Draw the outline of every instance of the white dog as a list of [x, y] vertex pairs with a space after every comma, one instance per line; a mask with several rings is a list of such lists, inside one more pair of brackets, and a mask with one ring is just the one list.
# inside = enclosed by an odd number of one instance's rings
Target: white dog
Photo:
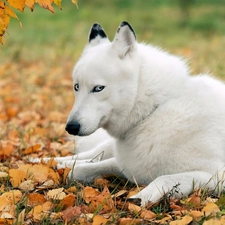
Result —
[[[93, 24], [89, 37], [89, 42], [74, 69], [73, 74], [74, 91], [76, 99], [67, 122], [66, 129], [70, 134], [81, 136], [90, 135], [100, 128], [105, 129], [109, 134], [103, 134], [105, 140], [91, 150], [73, 156], [57, 160], [63, 165], [72, 166], [75, 161], [75, 166], [69, 175], [70, 179], [91, 182], [98, 176], [111, 173], [124, 176], [131, 181], [148, 185], [133, 198], [140, 198], [143, 206], [149, 201], [156, 202], [167, 192], [179, 183], [179, 189], [184, 195], [188, 195], [195, 187], [207, 185], [204, 187], [223, 190], [223, 180], [225, 160], [225, 85], [207, 75], [190, 76], [187, 66], [182, 59], [167, 53], [153, 46], [137, 43], [134, 31], [127, 22], [122, 22], [117, 31], [113, 42], [109, 41], [101, 26], [97, 24]], [[97, 157], [102, 160], [92, 159]]]

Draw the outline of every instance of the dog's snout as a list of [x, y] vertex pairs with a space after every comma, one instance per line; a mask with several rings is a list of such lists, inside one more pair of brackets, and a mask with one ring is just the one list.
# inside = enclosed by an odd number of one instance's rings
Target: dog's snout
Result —
[[75, 123], [67, 123], [65, 130], [70, 134], [73, 135], [78, 135], [80, 129], [80, 125], [81, 124], [77, 123], [73, 122]]

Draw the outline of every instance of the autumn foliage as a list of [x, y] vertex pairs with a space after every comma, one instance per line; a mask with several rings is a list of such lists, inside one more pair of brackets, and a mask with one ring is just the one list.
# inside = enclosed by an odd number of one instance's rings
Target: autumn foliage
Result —
[[[62, 8], [61, 4], [62, 0], [0, 0], [0, 43], [2, 43], [2, 39], [10, 22], [10, 19], [13, 18], [17, 19], [19, 22], [21, 27], [23, 26], [19, 20], [19, 19], [14, 10], [15, 9], [20, 11], [23, 12], [25, 7], [29, 7], [32, 12], [34, 9], [34, 7], [36, 3], [40, 5], [42, 7], [54, 13], [54, 9], [52, 5], [53, 4], [54, 4], [61, 9]], [[72, 0], [73, 3], [77, 5], [78, 0]]]

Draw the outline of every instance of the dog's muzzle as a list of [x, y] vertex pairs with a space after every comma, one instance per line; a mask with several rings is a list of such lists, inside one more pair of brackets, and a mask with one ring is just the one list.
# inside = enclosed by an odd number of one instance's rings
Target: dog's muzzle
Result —
[[73, 122], [75, 123], [67, 123], [66, 126], [65, 130], [70, 134], [73, 135], [78, 135], [80, 128], [80, 124], [78, 123]]

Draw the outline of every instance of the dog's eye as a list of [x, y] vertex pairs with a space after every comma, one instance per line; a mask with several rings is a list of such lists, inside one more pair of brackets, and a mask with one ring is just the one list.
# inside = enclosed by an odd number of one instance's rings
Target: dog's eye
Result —
[[105, 87], [106, 86], [102, 86], [98, 85], [94, 87], [92, 91], [93, 92], [98, 92], [102, 91]]
[[74, 86], [74, 90], [77, 91], [79, 90], [79, 84], [77, 82]]

